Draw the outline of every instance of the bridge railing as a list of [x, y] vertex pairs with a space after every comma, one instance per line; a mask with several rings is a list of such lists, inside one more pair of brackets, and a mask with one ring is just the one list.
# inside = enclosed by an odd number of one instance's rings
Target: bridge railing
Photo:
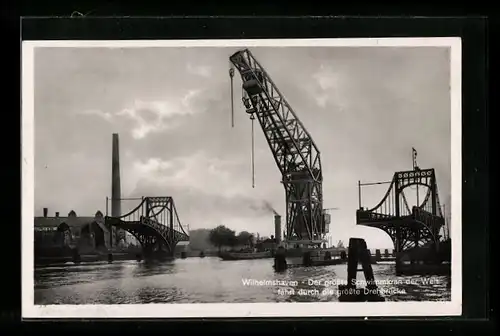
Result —
[[395, 218], [395, 216], [373, 212], [370, 210], [358, 210], [357, 209], [356, 214], [357, 224], [366, 223], [381, 221], [386, 221]]
[[171, 231], [171, 227], [158, 222], [156, 220], [143, 216], [141, 218], [141, 223], [154, 229], [159, 232], [167, 238], [173, 238], [177, 241], [188, 241], [189, 237], [184, 231], [181, 226], [181, 231], [174, 227]]

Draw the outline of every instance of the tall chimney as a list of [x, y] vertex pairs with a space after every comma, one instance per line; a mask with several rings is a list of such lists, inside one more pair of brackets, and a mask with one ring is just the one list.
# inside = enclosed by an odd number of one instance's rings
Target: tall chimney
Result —
[[[121, 188], [120, 171], [119, 148], [119, 136], [116, 132], [112, 136], [112, 183], [111, 206], [111, 217], [121, 217]], [[116, 228], [112, 228], [109, 233], [110, 235], [110, 247], [112, 247], [114, 240], [114, 244], [118, 244], [123, 234], [120, 230]]]
[[121, 217], [121, 191], [120, 170], [119, 147], [119, 136], [116, 132], [112, 136], [112, 177], [111, 210], [111, 217]]
[[275, 224], [275, 236], [276, 242], [278, 245], [281, 241], [281, 216], [277, 215], [274, 216]]
[[48, 215], [48, 208], [43, 208], [43, 217], [45, 217], [45, 219]]

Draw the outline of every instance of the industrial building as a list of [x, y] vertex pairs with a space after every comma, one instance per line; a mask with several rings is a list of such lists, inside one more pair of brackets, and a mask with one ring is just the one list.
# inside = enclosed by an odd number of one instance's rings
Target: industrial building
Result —
[[66, 217], [60, 217], [59, 212], [55, 212], [54, 216], [49, 216], [48, 212], [48, 208], [43, 208], [43, 216], [38, 216], [34, 218], [34, 232], [35, 254], [50, 254], [49, 250], [53, 250], [57, 248], [77, 248], [80, 252], [103, 251], [110, 249], [110, 238], [116, 239], [104, 225], [104, 217], [101, 211], [97, 211], [94, 216], [90, 216], [78, 217], [75, 211], [71, 210]]

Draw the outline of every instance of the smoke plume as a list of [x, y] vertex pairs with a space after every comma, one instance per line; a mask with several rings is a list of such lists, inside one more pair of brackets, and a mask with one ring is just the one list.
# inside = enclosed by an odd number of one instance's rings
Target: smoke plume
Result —
[[268, 201], [262, 201], [262, 202], [250, 204], [250, 208], [253, 210], [261, 212], [263, 211], [267, 213], [271, 213], [275, 215], [280, 215], [278, 213]]
[[275, 215], [280, 215], [277, 212], [268, 201], [264, 201], [264, 205], [266, 208], [267, 209]]

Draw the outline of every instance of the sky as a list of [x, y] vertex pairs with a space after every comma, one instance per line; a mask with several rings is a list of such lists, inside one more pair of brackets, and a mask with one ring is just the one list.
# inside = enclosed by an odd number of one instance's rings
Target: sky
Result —
[[[63, 48], [37, 47], [35, 52], [35, 215], [41, 215], [44, 207], [49, 208], [49, 216], [58, 210], [63, 216], [73, 209], [79, 216], [91, 216], [98, 210], [105, 212], [107, 196], [111, 195], [111, 155], [112, 133], [119, 133], [121, 169], [122, 197], [173, 196], [182, 225], [188, 229], [209, 228], [224, 225], [238, 232], [243, 230], [267, 236], [274, 233], [273, 213], [257, 205], [268, 202], [285, 218], [285, 197], [280, 175], [262, 132], [256, 122], [255, 143], [255, 188], [252, 188], [251, 157], [251, 124], [241, 102], [241, 81], [237, 74], [234, 81], [235, 127], [231, 128], [229, 58], [239, 48], [205, 47], [109, 48]], [[322, 158], [324, 208], [339, 208], [331, 212], [330, 239], [334, 242], [355, 237], [365, 238], [370, 248], [393, 248], [391, 240], [383, 231], [356, 225], [355, 214], [358, 207], [358, 182], [390, 181], [395, 171], [412, 169], [412, 146], [418, 151], [417, 161], [421, 168], [435, 168], [441, 203], [450, 204], [450, 50], [443, 47], [256, 47], [250, 50], [279, 88], [320, 149]], [[381, 200], [388, 185], [363, 188], [362, 201], [364, 207], [373, 207]], [[137, 201], [123, 201], [122, 212], [138, 205]], [[407, 190], [406, 194], [412, 206], [415, 191]]]

